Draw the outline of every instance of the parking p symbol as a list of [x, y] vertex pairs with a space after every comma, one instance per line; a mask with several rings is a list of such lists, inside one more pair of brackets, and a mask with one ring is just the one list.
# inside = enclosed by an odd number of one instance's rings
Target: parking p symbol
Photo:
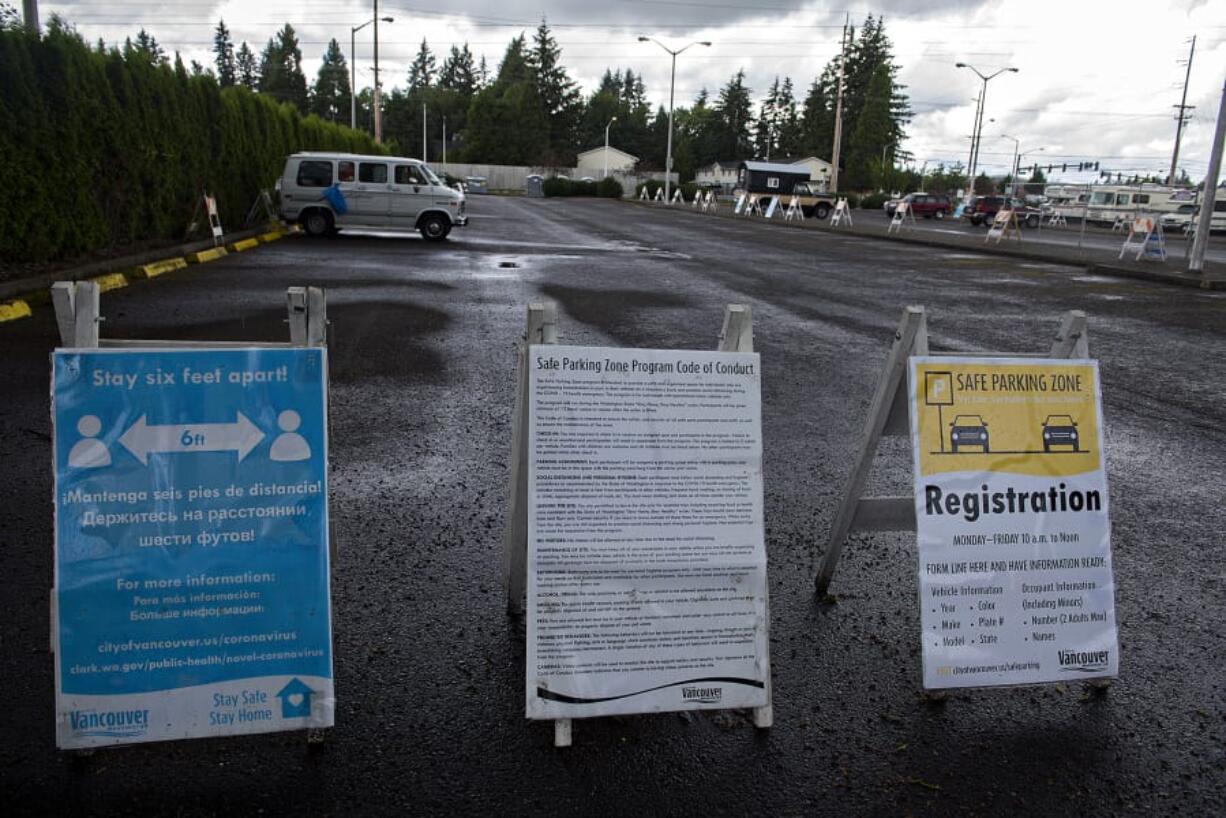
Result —
[[925, 372], [925, 404], [935, 406], [953, 405], [954, 401], [953, 381], [951, 372]]

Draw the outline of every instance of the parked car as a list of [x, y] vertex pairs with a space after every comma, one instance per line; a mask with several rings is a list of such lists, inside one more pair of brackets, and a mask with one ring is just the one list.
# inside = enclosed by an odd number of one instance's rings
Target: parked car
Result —
[[441, 242], [453, 228], [467, 225], [465, 194], [448, 187], [419, 159], [384, 156], [303, 152], [287, 157], [280, 182], [281, 214], [286, 221], [299, 223], [312, 236], [328, 235], [346, 227], [405, 227], [419, 230], [424, 239]]
[[1074, 453], [1079, 451], [1077, 424], [1071, 416], [1065, 414], [1049, 415], [1043, 422], [1042, 427], [1043, 446], [1045, 452], [1050, 452], [1052, 446], [1061, 445], [1071, 446]]
[[908, 194], [900, 199], [892, 199], [886, 202], [884, 207], [887, 217], [893, 218], [899, 202], [906, 202], [915, 217], [942, 219], [952, 214], [953, 207], [949, 197], [945, 195], [926, 194], [917, 192]]
[[952, 452], [957, 453], [960, 446], [981, 446], [984, 454], [989, 453], [989, 440], [987, 424], [980, 415], [968, 414], [964, 415], [959, 414], [950, 423], [950, 441]]
[[1039, 228], [1044, 212], [1039, 208], [1027, 206], [1024, 201], [995, 195], [973, 197], [969, 205], [963, 210], [963, 218], [967, 219], [972, 226], [991, 226], [998, 212], [1005, 209], [1014, 210], [1019, 224], [1029, 228]]

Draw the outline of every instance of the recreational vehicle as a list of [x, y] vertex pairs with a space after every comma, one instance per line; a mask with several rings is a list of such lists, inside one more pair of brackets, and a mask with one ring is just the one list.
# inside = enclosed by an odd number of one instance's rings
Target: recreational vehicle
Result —
[[1085, 216], [1089, 222], [1113, 223], [1118, 219], [1128, 220], [1141, 215], [1160, 216], [1177, 212], [1180, 206], [1195, 201], [1195, 191], [1148, 183], [1134, 185], [1049, 185], [1045, 191], [1050, 206], [1068, 219], [1079, 219]]

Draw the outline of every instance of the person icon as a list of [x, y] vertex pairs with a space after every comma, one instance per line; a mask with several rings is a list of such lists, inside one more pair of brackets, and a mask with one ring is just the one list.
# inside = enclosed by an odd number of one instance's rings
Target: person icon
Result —
[[284, 410], [278, 415], [277, 422], [278, 426], [282, 431], [273, 442], [270, 452], [270, 459], [274, 461], [289, 462], [305, 460], [310, 458], [311, 452], [309, 445], [304, 437], [296, 432], [302, 422], [299, 413], [292, 410]]
[[77, 442], [70, 451], [68, 461], [70, 467], [83, 469], [104, 467], [111, 464], [111, 457], [105, 444], [95, 438], [101, 432], [101, 420], [95, 415], [85, 415], [80, 418], [77, 424], [77, 431], [82, 435], [83, 439]]

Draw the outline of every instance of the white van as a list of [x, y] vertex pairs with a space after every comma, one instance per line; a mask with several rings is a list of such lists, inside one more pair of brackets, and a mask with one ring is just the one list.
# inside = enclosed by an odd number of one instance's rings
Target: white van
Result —
[[282, 219], [300, 224], [310, 236], [324, 235], [345, 227], [407, 227], [419, 230], [425, 239], [436, 242], [445, 239], [453, 227], [467, 225], [465, 194], [445, 185], [422, 161], [410, 158], [336, 153], [303, 152], [289, 156], [279, 183]]

